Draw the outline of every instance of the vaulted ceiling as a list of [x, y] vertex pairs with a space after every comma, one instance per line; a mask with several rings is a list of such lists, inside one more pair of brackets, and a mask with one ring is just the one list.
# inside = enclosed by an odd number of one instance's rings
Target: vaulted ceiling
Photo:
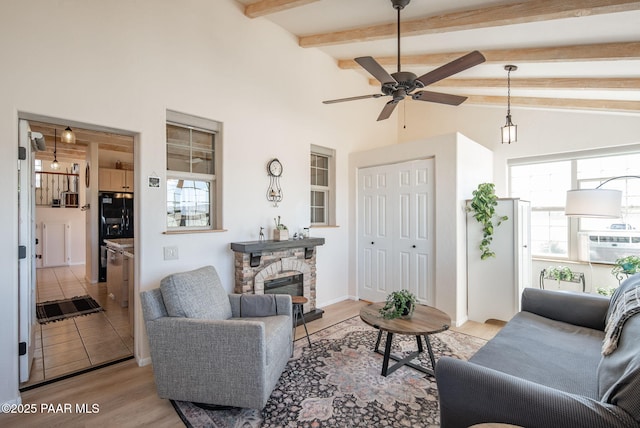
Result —
[[[536, 108], [591, 110], [640, 113], [640, 1], [618, 0], [536, 0], [522, 1], [488, 0], [414, 0], [401, 11], [401, 69], [421, 75], [471, 51], [478, 50], [486, 57], [486, 62], [431, 85], [434, 90], [470, 97], [465, 103], [483, 105], [506, 105], [507, 63], [519, 66], [511, 75], [511, 104]], [[336, 60], [336, 66], [348, 73], [358, 72], [371, 83], [371, 94], [378, 92], [381, 85], [352, 59], [361, 56], [372, 56], [390, 73], [396, 71], [396, 11], [389, 0], [237, 0], [243, 5], [246, 16], [252, 19], [268, 19], [296, 36], [301, 47], [308, 49], [321, 49]], [[361, 93], [326, 93], [326, 99], [365, 95]], [[359, 100], [352, 103], [376, 102], [382, 104], [383, 100]]]

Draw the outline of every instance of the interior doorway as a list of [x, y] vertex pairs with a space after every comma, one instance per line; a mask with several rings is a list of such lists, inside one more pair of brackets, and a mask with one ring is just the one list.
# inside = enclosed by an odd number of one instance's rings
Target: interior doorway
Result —
[[[55, 120], [20, 120], [26, 122], [31, 135], [41, 136], [45, 144], [31, 144], [31, 198], [34, 226], [33, 255], [27, 259], [35, 270], [32, 280], [35, 291], [35, 306], [61, 301], [60, 308], [73, 298], [90, 298], [99, 305], [100, 311], [78, 316], [66, 316], [62, 319], [41, 324], [36, 321], [33, 325], [33, 358], [30, 364], [28, 380], [21, 379], [21, 389], [132, 357], [134, 352], [133, 321], [133, 301], [124, 307], [110, 296], [105, 282], [99, 282], [98, 276], [100, 260], [98, 197], [100, 190], [99, 170], [126, 169], [128, 176], [133, 177], [134, 140], [132, 135], [107, 130], [91, 129], [78, 124], [71, 124], [76, 137], [74, 144], [61, 142], [60, 135], [68, 125]], [[55, 159], [60, 167], [53, 171], [51, 165]], [[131, 248], [131, 267], [133, 279], [134, 262]], [[136, 223], [134, 211], [131, 222]], [[132, 291], [136, 284], [131, 280]]]

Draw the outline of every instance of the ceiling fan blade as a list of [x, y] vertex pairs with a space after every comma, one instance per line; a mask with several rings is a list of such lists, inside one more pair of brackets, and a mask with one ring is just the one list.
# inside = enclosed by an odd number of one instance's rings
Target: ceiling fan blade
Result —
[[385, 119], [389, 118], [392, 113], [397, 105], [399, 101], [392, 100], [388, 102], [387, 102], [384, 107], [377, 119], [377, 121], [385, 120]]
[[396, 83], [396, 81], [371, 55], [366, 57], [360, 57], [353, 59], [361, 66], [379, 81], [383, 84], [390, 83]]
[[364, 99], [373, 98], [378, 98], [384, 96], [384, 94], [370, 94], [372, 95], [367, 95], [350, 97], [338, 99], [322, 101], [325, 104], [330, 104], [349, 101]]
[[485, 57], [478, 51], [474, 51], [469, 53], [440, 67], [417, 78], [417, 80], [421, 82], [426, 86], [458, 73], [472, 67], [485, 62]]
[[413, 100], [424, 101], [445, 104], [457, 106], [464, 102], [468, 97], [449, 94], [435, 92], [429, 91], [419, 91], [411, 95]]

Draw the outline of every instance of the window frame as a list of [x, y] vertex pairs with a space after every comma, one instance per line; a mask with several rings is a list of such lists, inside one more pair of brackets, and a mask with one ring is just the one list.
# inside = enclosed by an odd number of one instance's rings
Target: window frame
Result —
[[[195, 131], [213, 134], [213, 146], [212, 150], [213, 162], [213, 174], [208, 174], [171, 170], [169, 169], [167, 148], [172, 144], [165, 140], [165, 164], [166, 168], [165, 187], [165, 210], [166, 214], [165, 225], [167, 233], [175, 233], [209, 231], [216, 231], [223, 230], [222, 224], [222, 207], [223, 203], [222, 194], [222, 124], [216, 121], [170, 110], [166, 110], [165, 132], [166, 136], [167, 125], [176, 126]], [[181, 180], [209, 182], [209, 208], [210, 224], [206, 226], [169, 226], [169, 213], [167, 208], [169, 203], [169, 180], [177, 180]], [[190, 143], [189, 156], [193, 155], [192, 147]]]
[[[613, 156], [621, 156], [633, 154], [640, 154], [640, 144], [630, 144], [632, 145], [619, 146], [578, 151], [564, 153], [509, 159], [507, 161], [508, 194], [513, 197], [511, 182], [511, 167], [516, 166], [565, 161], [570, 161], [571, 189], [575, 189], [579, 188], [579, 181], [592, 180], [597, 179], [584, 179], [578, 180], [577, 173], [577, 164], [579, 160], [593, 158], [597, 158]], [[533, 259], [544, 259], [564, 261], [579, 261], [579, 256], [578, 252], [579, 248], [580, 217], [567, 217], [567, 256], [563, 257], [548, 255], [534, 255]]]
[[[321, 156], [327, 158], [327, 186], [315, 185], [311, 184], [311, 177], [309, 182], [310, 186], [309, 195], [309, 219], [311, 227], [319, 227], [336, 226], [336, 215], [335, 202], [336, 198], [335, 173], [335, 157], [336, 153], [334, 149], [315, 145], [310, 145], [309, 166], [310, 175], [313, 167], [311, 164], [311, 156]], [[311, 192], [320, 192], [324, 193], [324, 198], [325, 222], [311, 222], [312, 217], [310, 212], [313, 207], [311, 197]]]

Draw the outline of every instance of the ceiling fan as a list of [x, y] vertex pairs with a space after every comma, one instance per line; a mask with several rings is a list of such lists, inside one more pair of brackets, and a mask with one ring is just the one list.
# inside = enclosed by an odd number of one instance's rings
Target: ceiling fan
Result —
[[387, 102], [377, 119], [379, 121], [389, 118], [398, 103], [408, 96], [415, 100], [459, 106], [468, 97], [422, 90], [414, 92], [416, 89], [420, 89], [460, 72], [484, 62], [485, 58], [480, 52], [474, 51], [448, 63], [419, 77], [411, 72], [401, 71], [400, 60], [400, 12], [411, 0], [391, 0], [393, 8], [397, 10], [397, 72], [389, 74], [372, 56], [354, 58], [354, 60], [381, 83], [381, 93], [323, 101], [324, 104], [329, 104], [371, 98], [377, 98], [385, 96], [392, 96], [391, 100]]

